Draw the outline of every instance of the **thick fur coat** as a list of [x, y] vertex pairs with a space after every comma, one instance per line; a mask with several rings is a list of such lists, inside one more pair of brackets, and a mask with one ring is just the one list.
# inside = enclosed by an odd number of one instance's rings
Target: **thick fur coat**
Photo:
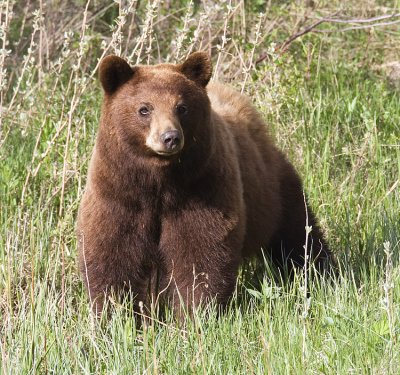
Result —
[[178, 312], [182, 305], [190, 310], [211, 299], [223, 305], [233, 293], [240, 264], [247, 259], [261, 256], [261, 247], [279, 267], [286, 264], [290, 267], [303, 267], [306, 218], [312, 227], [307, 254], [321, 271], [330, 263], [331, 255], [311, 210], [305, 204], [301, 181], [295, 170], [268, 137], [266, 124], [246, 97], [225, 86], [210, 82], [212, 67], [207, 54], [197, 52], [180, 65], [166, 64], [130, 67], [123, 59], [112, 55], [103, 59], [100, 68], [100, 80], [104, 89], [104, 99], [98, 135], [89, 169], [87, 184], [78, 215], [79, 260], [81, 273], [95, 310], [101, 311], [106, 296], [110, 293], [121, 295], [131, 292], [137, 309], [140, 301], [147, 307], [156, 299], [168, 300]]

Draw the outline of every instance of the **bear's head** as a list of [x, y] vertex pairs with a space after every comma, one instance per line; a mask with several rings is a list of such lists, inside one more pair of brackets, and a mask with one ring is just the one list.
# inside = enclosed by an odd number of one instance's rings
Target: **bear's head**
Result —
[[122, 58], [115, 56], [107, 56], [101, 62], [99, 69], [100, 81], [104, 90], [104, 97], [102, 125], [106, 133], [115, 138], [119, 146], [123, 148], [127, 158], [131, 153], [152, 160], [167, 162], [179, 159], [186, 152], [198, 143], [204, 145], [208, 136], [206, 128], [209, 121], [211, 108], [205, 87], [211, 78], [212, 68], [208, 55], [202, 52], [197, 52], [190, 55], [186, 61], [181, 64], [163, 64], [152, 66], [136, 66], [132, 67]]

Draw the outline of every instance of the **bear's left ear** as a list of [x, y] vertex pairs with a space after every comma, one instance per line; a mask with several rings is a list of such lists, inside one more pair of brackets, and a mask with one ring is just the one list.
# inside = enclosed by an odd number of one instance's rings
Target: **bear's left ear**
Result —
[[180, 70], [186, 77], [200, 85], [204, 87], [206, 86], [210, 79], [212, 74], [212, 67], [209, 55], [204, 52], [195, 52], [190, 55], [184, 63], [180, 65]]
[[111, 94], [115, 92], [121, 85], [129, 80], [133, 75], [134, 71], [127, 62], [123, 59], [117, 56], [113, 55], [109, 55], [102, 59], [99, 68], [99, 78], [104, 90], [107, 94]]

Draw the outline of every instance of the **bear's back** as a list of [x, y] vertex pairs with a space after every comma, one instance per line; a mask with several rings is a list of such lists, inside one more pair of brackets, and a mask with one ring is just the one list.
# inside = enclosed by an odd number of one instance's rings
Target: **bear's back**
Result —
[[[236, 146], [236, 154], [239, 162], [246, 209], [246, 235], [243, 248], [243, 256], [247, 257], [252, 255], [251, 251], [258, 250], [261, 244], [268, 243], [278, 224], [277, 219], [281, 214], [280, 185], [280, 171], [283, 161], [282, 153], [274, 146], [269, 137], [267, 126], [249, 99], [244, 95], [227, 86], [217, 83], [211, 83], [206, 87], [214, 115], [222, 118], [222, 124], [227, 127], [233, 136]], [[264, 223], [269, 223], [268, 227]]]
[[258, 112], [251, 102], [249, 98], [228, 86], [213, 82], [206, 87], [213, 111], [222, 118], [239, 143], [247, 137], [254, 143], [254, 152], [260, 152], [265, 164], [276, 163], [275, 157], [277, 150], [269, 138], [267, 126]]

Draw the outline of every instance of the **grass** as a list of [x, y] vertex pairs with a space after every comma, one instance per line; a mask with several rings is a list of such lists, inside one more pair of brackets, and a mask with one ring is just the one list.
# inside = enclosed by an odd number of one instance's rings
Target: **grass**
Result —
[[[294, 42], [285, 54], [280, 55], [271, 43], [281, 42], [294, 30], [299, 17], [331, 14], [342, 7], [339, 2], [322, 2], [313, 10], [289, 2], [266, 9], [262, 2], [226, 2], [217, 7], [204, 3], [179, 2], [177, 8], [155, 2], [137, 4], [133, 1], [111, 5], [102, 1], [85, 4], [70, 1], [72, 13], [43, 1], [42, 12], [35, 12], [31, 2], [15, 4], [12, 19], [0, 18], [2, 27], [9, 22], [0, 39], [1, 45], [7, 37], [10, 54], [1, 51], [0, 217], [0, 368], [3, 374], [55, 373], [94, 374], [170, 373], [349, 374], [396, 374], [400, 365], [400, 283], [399, 242], [400, 101], [399, 92], [376, 66], [400, 57], [396, 46], [400, 33], [397, 25], [386, 27], [329, 34], [308, 34]], [[118, 52], [136, 62], [181, 61], [188, 52], [199, 49], [211, 50], [217, 77], [247, 92], [267, 120], [274, 138], [303, 176], [305, 189], [340, 263], [341, 271], [336, 280], [310, 280], [310, 299], [304, 298], [304, 280], [300, 274], [291, 285], [282, 285], [266, 274], [259, 291], [239, 278], [237, 292], [227, 312], [218, 318], [214, 307], [179, 326], [168, 311], [162, 322], [155, 316], [139, 331], [128, 303], [114, 306], [112, 315], [99, 321], [91, 315], [88, 300], [77, 271], [76, 258], [75, 218], [86, 177], [87, 165], [95, 139], [100, 112], [101, 93], [94, 70], [102, 53]], [[396, 10], [393, 4], [365, 0], [364, 8], [352, 1], [341, 14], [366, 18]], [[254, 63], [263, 54], [269, 55], [261, 64]]]

